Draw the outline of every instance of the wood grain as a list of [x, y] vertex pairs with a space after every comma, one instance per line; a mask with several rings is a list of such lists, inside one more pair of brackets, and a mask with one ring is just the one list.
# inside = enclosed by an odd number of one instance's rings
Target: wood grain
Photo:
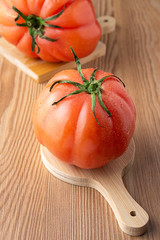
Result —
[[159, 42], [160, 36], [160, 7], [159, 0], [134, 1], [120, 0], [93, 0], [97, 17], [106, 14], [114, 14], [117, 24], [116, 32], [107, 36], [103, 36], [101, 40], [106, 44], [106, 56], [86, 64], [85, 67], [95, 66], [118, 75], [126, 83], [126, 87], [135, 102], [137, 113], [137, 119], [134, 137], [136, 148], [135, 162], [131, 170], [124, 179], [127, 189], [137, 202], [148, 212], [150, 219], [147, 232], [141, 237], [129, 237], [121, 231], [111, 209], [102, 196], [96, 191], [88, 188], [69, 185], [52, 176], [45, 168], [40, 158], [39, 145], [35, 138], [32, 125], [32, 111], [35, 100], [44, 85], [39, 85], [34, 82], [17, 68], [0, 56], [0, 135], [1, 139], [0, 144], [0, 239], [9, 240], [93, 240], [129, 240], [133, 239], [140, 240], [160, 240], [160, 206], [159, 202], [160, 196], [159, 184], [160, 180], [160, 82], [160, 46]]

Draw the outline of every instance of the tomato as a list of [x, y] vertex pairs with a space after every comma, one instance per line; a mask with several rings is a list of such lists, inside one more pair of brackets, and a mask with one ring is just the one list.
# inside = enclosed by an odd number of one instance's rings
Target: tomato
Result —
[[33, 121], [35, 133], [38, 140], [43, 145], [55, 156], [61, 160], [85, 169], [96, 168], [103, 166], [113, 159], [117, 158], [124, 153], [128, 146], [134, 131], [135, 127], [136, 111], [133, 103], [123, 84], [118, 77], [110, 73], [91, 68], [81, 70], [80, 63], [78, 62], [78, 58], [75, 58], [77, 62], [78, 70], [64, 70], [56, 74], [47, 84], [39, 96], [35, 104], [33, 114]]
[[91, 0], [61, 0], [57, 1], [49, 0], [35, 0], [37, 1], [29, 0], [0, 0], [0, 34], [11, 43], [17, 46], [17, 48], [30, 57], [36, 58], [38, 57], [46, 61], [50, 62], [69, 61], [73, 60], [73, 56], [70, 51], [70, 47], [71, 45], [80, 58], [89, 55], [94, 50], [101, 35], [101, 29], [99, 24], [96, 19], [95, 12]]

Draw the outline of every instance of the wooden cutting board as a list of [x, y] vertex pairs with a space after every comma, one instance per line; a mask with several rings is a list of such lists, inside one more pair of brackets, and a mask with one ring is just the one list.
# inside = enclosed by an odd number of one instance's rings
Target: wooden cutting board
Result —
[[126, 189], [123, 183], [122, 178], [128, 171], [132, 165], [134, 160], [135, 150], [135, 146], [133, 138], [126, 152], [122, 156], [117, 159], [112, 161], [102, 168], [89, 170], [81, 169], [72, 165], [67, 164], [59, 160], [50, 153], [45, 147], [41, 145], [41, 157], [44, 164], [49, 171], [55, 176], [65, 182], [76, 185], [90, 187], [95, 189], [99, 191], [104, 197], [108, 202], [114, 213], [120, 227], [124, 232], [132, 236], [138, 236], [142, 234], [146, 231], [149, 218], [148, 214], [145, 211], [130, 195]]
[[[56, 73], [62, 70], [73, 68], [77, 68], [76, 67], [75, 61], [71, 62], [49, 63], [41, 60], [42, 59], [36, 59], [30, 58], [25, 55], [21, 52], [13, 45], [9, 43], [4, 39], [0, 37], [0, 54], [1, 54], [10, 61], [10, 62], [18, 67], [37, 82], [40, 83], [44, 82], [48, 80]], [[102, 16], [98, 18], [98, 20], [102, 29], [102, 35], [107, 34], [115, 30], [115, 20], [113, 17], [109, 16]], [[105, 44], [100, 41], [99, 42], [96, 48], [89, 56], [80, 59], [82, 65], [95, 59], [104, 55], [105, 55], [106, 49], [106, 48]]]

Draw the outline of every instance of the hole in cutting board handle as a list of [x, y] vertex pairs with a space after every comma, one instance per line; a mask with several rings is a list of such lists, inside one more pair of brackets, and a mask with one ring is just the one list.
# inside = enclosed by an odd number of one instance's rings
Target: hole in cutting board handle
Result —
[[131, 211], [130, 214], [131, 216], [135, 217], [136, 216], [136, 212], [135, 211]]

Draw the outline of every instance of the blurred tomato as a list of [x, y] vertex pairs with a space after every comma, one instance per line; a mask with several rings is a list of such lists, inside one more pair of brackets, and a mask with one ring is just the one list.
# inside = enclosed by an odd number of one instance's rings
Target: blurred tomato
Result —
[[61, 0], [57, 1], [53, 0], [35, 0], [37, 1], [29, 0], [0, 0], [0, 34], [11, 43], [17, 46], [17, 48], [27, 55], [34, 58], [38, 57], [46, 61], [52, 62], [65, 61], [69, 61], [73, 60], [73, 56], [70, 51], [69, 47], [72, 46], [80, 58], [89, 55], [94, 50], [101, 35], [101, 29], [96, 19], [94, 9], [90, 0]]

